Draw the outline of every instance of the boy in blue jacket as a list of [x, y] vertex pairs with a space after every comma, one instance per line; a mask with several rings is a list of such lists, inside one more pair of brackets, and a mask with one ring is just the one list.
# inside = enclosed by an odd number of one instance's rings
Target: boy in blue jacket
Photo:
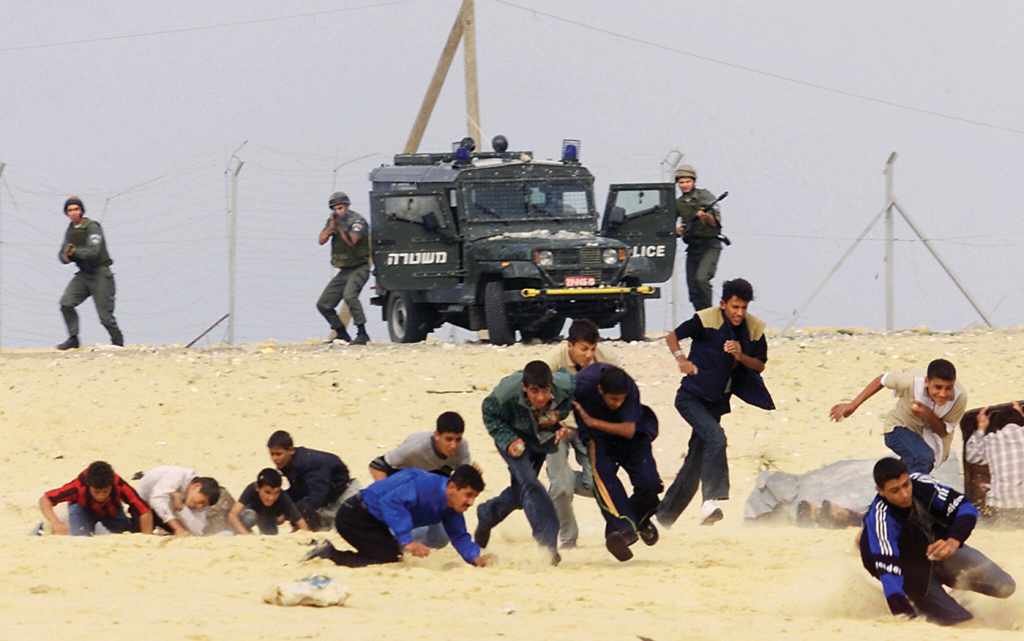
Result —
[[865, 515], [858, 543], [864, 568], [880, 581], [891, 612], [895, 615], [915, 616], [919, 612], [937, 623], [951, 625], [972, 619], [972, 615], [945, 591], [944, 585], [1006, 599], [1015, 592], [1015, 582], [1006, 572], [980, 552], [964, 543], [977, 523], [978, 511], [963, 495], [923, 474], [908, 474], [907, 466], [900, 459], [884, 458], [876, 463], [873, 474], [878, 493]]
[[338, 565], [359, 567], [400, 561], [404, 553], [419, 557], [427, 557], [431, 551], [429, 547], [413, 539], [412, 529], [441, 523], [454, 547], [468, 564], [483, 567], [492, 561], [493, 555], [484, 555], [467, 532], [463, 514], [485, 488], [481, 473], [471, 465], [460, 465], [449, 478], [414, 468], [408, 468], [376, 482], [343, 503], [337, 514], [335, 525], [338, 532], [356, 551], [339, 551], [328, 541], [324, 541], [302, 559], [328, 558]]

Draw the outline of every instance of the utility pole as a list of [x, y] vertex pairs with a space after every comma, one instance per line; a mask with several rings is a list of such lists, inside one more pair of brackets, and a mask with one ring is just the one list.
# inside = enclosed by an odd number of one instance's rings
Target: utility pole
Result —
[[898, 154], [894, 151], [890, 155], [886, 161], [884, 170], [885, 180], [885, 204], [884, 227], [885, 240], [884, 251], [885, 316], [885, 325], [886, 331], [892, 331], [894, 327], [894, 218], [893, 214], [894, 200], [893, 182], [894, 164]]
[[227, 343], [232, 346], [235, 342], [236, 296], [236, 264], [237, 242], [237, 195], [239, 174], [245, 163], [236, 155], [248, 141], [244, 141], [232, 154], [225, 172], [230, 182], [228, 208], [228, 240], [229, 244], [228, 263], [229, 290]]
[[[2, 340], [3, 336], [2, 332], [3, 298], [3, 259], [6, 252], [0, 251], [0, 350], [2, 350]], [[3, 217], [2, 201], [3, 185], [3, 175], [6, 165], [4, 162], [0, 162], [0, 249], [2, 249], [3, 239], [2, 223]]]
[[[684, 259], [681, 259], [681, 253], [676, 249], [674, 263], [670, 283], [671, 298], [670, 302], [671, 316], [671, 329], [678, 326], [679, 280], [678, 275], [681, 264], [685, 266]], [[661, 170], [661, 177], [663, 182], [670, 182], [675, 170], [684, 157], [683, 153], [677, 149], [671, 149], [660, 162]], [[678, 243], [678, 239], [673, 236], [673, 242]]]
[[[476, 61], [474, 0], [463, 0], [461, 7], [450, 31], [404, 149], [404, 153], [416, 153], [418, 149], [459, 44], [460, 40], [464, 40], [467, 117], [469, 133], [480, 149], [480, 124]], [[470, 32], [467, 37], [467, 26]]]
[[463, 24], [464, 75], [465, 79], [467, 128], [470, 137], [472, 137], [478, 150], [482, 148], [479, 106], [475, 28], [475, 13], [474, 0], [464, 0], [460, 13]]

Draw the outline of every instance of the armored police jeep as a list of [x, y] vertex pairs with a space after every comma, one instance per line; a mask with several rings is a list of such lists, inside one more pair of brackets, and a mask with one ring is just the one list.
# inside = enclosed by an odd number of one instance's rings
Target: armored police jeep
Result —
[[487, 329], [492, 344], [512, 344], [517, 330], [524, 340], [558, 338], [566, 318], [588, 318], [604, 329], [619, 324], [622, 340], [642, 340], [645, 330], [644, 300], [659, 297], [659, 289], [650, 285], [670, 279], [675, 258], [675, 208], [673, 186], [668, 183], [611, 185], [600, 228], [593, 191], [593, 175], [578, 162], [579, 141], [564, 141], [561, 162], [534, 160], [531, 152], [508, 151], [504, 136], [495, 136], [492, 152], [474, 152], [472, 139], [464, 139], [449, 153], [396, 154], [393, 166], [382, 166], [371, 171], [371, 242], [376, 286], [372, 303], [382, 306], [392, 342], [419, 342], [445, 321], [470, 330]]

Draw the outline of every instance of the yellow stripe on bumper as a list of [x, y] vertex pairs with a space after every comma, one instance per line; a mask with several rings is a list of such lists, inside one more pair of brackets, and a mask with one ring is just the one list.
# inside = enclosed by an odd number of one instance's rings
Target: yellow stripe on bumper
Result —
[[530, 288], [522, 289], [520, 292], [523, 298], [532, 298], [540, 296], [593, 296], [627, 294], [633, 294], [648, 295], [656, 293], [654, 286], [644, 285], [636, 287], [564, 288], [538, 289]]

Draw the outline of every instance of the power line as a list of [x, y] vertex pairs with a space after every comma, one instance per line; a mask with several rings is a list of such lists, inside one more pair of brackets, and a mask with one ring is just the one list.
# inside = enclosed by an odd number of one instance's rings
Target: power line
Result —
[[736, 70], [754, 74], [819, 91], [915, 113], [926, 115], [961, 123], [1024, 136], [1024, 129], [1009, 127], [924, 108], [912, 106], [886, 99], [824, 85], [803, 79], [733, 62], [678, 48], [546, 12], [505, 0], [493, 0], [498, 3], [509, 7], [619, 39]]
[[192, 32], [261, 24], [341, 13], [372, 9], [412, 2], [415, 0], [392, 0], [385, 2], [365, 5], [292, 14], [281, 16], [217, 23], [206, 25], [200, 25], [143, 32], [70, 40], [14, 46], [0, 48], [0, 53], [53, 48], [71, 45], [113, 41]]

